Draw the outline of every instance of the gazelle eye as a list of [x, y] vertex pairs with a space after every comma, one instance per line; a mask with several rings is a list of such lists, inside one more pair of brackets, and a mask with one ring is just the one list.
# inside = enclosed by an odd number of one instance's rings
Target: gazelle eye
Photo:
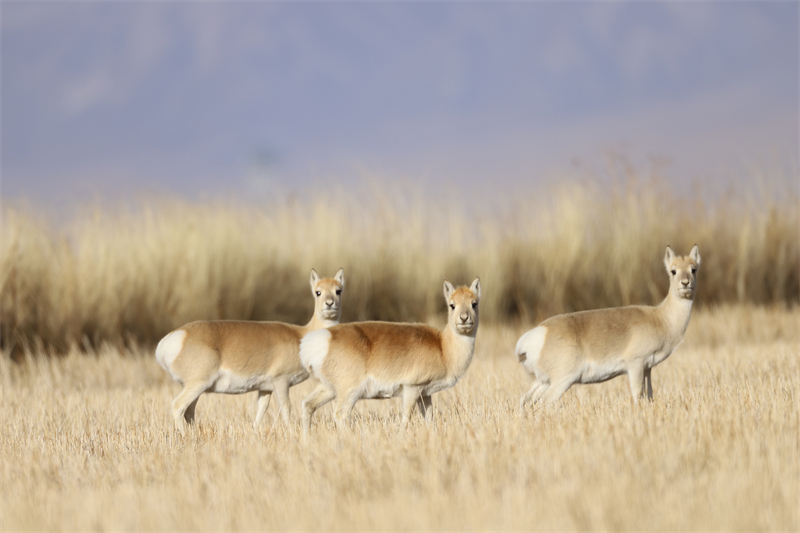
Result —
[[472, 303], [472, 308], [475, 309], [477, 308], [478, 303], [474, 301]]
[[672, 272], [671, 273], [672, 275], [676, 275], [676, 270], [674, 269], [670, 271]]
[[697, 271], [697, 269], [693, 267], [692, 270], [692, 274], [695, 274]]
[[321, 297], [321, 291], [316, 291], [315, 295], [319, 297], [320, 295]]
[[336, 294], [339, 295], [340, 295], [342, 291], [340, 290], [342, 289], [338, 289], [337, 291], [336, 289]]
[[456, 308], [455, 304], [451, 303], [450, 306], [451, 309], [455, 310], [455, 306]]

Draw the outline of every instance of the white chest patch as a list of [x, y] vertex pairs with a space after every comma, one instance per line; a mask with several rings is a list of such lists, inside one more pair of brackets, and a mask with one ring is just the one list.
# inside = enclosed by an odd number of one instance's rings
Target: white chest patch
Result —
[[326, 329], [320, 329], [305, 335], [301, 341], [300, 346], [300, 358], [304, 368], [312, 374], [317, 375], [321, 368], [325, 358], [328, 353], [331, 337], [331, 333]]
[[178, 329], [165, 336], [158, 344], [155, 353], [156, 359], [160, 366], [169, 373], [176, 382], [181, 379], [173, 373], [171, 369], [173, 363], [175, 359], [180, 353], [183, 348], [187, 333], [184, 329]]

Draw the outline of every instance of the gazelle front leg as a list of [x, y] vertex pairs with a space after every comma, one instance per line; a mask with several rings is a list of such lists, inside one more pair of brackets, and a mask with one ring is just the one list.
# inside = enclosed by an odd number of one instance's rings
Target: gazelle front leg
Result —
[[258, 390], [257, 406], [256, 415], [253, 425], [254, 429], [258, 428], [269, 406], [270, 401], [271, 397], [272, 391], [268, 391]]
[[643, 364], [633, 364], [628, 369], [628, 373], [630, 388], [634, 403], [638, 403], [640, 398], [644, 397], [645, 385], [645, 369]]
[[334, 399], [336, 395], [334, 391], [322, 383], [319, 383], [313, 391], [306, 397], [302, 403], [303, 415], [303, 433], [305, 437], [309, 433], [311, 417], [317, 409]]
[[415, 406], [418, 398], [421, 398], [419, 387], [403, 385], [403, 416], [402, 425], [404, 429], [408, 427], [409, 420]]

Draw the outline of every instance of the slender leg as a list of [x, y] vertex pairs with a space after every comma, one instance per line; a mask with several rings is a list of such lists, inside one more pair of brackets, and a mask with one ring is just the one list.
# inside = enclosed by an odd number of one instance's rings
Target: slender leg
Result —
[[632, 365], [628, 370], [630, 388], [634, 403], [638, 403], [639, 399], [644, 396], [644, 365]]
[[410, 417], [412, 414], [418, 398], [420, 398], [420, 391], [418, 387], [404, 385], [403, 390], [403, 417], [402, 424], [403, 428], [407, 428]]
[[351, 391], [344, 396], [337, 406], [335, 413], [337, 427], [341, 428], [350, 420], [351, 414], [355, 404], [360, 398], [359, 392], [357, 391]]
[[644, 371], [644, 377], [647, 399], [651, 401], [653, 400], [653, 393], [651, 377], [651, 373], [652, 369], [651, 367], [647, 367]]
[[416, 404], [428, 425], [431, 422], [433, 417], [432, 400], [430, 395], [421, 395], [416, 399]]
[[289, 397], [289, 382], [282, 380], [275, 383], [275, 392], [278, 401], [278, 405], [284, 421], [287, 427], [291, 419], [291, 407]]
[[[530, 401], [531, 399], [543, 385], [542, 383], [537, 380], [534, 380], [529, 389], [520, 399], [520, 412], [524, 409], [526, 403]], [[537, 396], [537, 400], [541, 395], [541, 391]]]
[[311, 418], [315, 411], [320, 407], [334, 399], [336, 396], [335, 391], [322, 383], [319, 383], [315, 389], [305, 398], [302, 404], [303, 414], [303, 427], [304, 435], [306, 435], [310, 427]]
[[191, 402], [184, 413], [184, 419], [187, 423], [192, 424], [194, 423], [195, 413], [195, 409], [197, 404], [199, 400], [199, 396], [192, 402]]
[[540, 396], [543, 400], [544, 404], [548, 406], [554, 406], [563, 395], [571, 386], [574, 382], [571, 376], [570, 378], [561, 380], [561, 381], [553, 383], [543, 391], [541, 391]]
[[198, 384], [186, 385], [180, 394], [176, 397], [172, 403], [172, 412], [176, 427], [183, 433], [186, 428], [186, 423], [193, 423], [194, 419], [195, 407], [200, 395], [208, 388], [205, 383]]
[[255, 430], [259, 426], [265, 414], [270, 402], [272, 391], [267, 391], [259, 390], [258, 392], [257, 407], [257, 411], [253, 426]]

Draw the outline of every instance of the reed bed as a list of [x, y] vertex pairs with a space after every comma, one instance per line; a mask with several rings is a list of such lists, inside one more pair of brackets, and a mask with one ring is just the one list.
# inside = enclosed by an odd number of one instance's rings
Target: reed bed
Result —
[[97, 349], [106, 342], [115, 346], [152, 345], [172, 329], [196, 319], [279, 320], [304, 324], [313, 309], [307, 281], [311, 267], [326, 276], [344, 266], [347, 281], [342, 320], [426, 321], [444, 312], [440, 295], [443, 278], [462, 284], [480, 275], [483, 287], [482, 318], [483, 322], [533, 322], [560, 312], [629, 304], [655, 304], [664, 297], [668, 284], [661, 262], [666, 244], [684, 254], [697, 242], [703, 259], [699, 280], [698, 306], [741, 303], [793, 306], [800, 301], [800, 217], [795, 183], [761, 194], [731, 192], [707, 202], [699, 195], [675, 195], [666, 180], [630, 174], [623, 179], [569, 182], [538, 193], [497, 192], [493, 198], [464, 199], [456, 189], [444, 203], [439, 198], [367, 184], [356, 192], [320, 187], [301, 197], [290, 197], [262, 206], [237, 202], [142, 199], [123, 206], [88, 206], [58, 224], [29, 206], [4, 202], [0, 238], [0, 342], [8, 351], [65, 352], [72, 348]]
[[[695, 311], [684, 344], [653, 372], [655, 401], [633, 406], [624, 376], [604, 384], [572, 387], [556, 410], [517, 412], [518, 402], [528, 383], [512, 351], [524, 326], [481, 324], [472, 368], [454, 388], [434, 395], [434, 420], [429, 426], [416, 414], [408, 431], [400, 431], [399, 400], [358, 402], [351, 426], [337, 431], [327, 405], [315, 417], [308, 442], [303, 442], [298, 422], [285, 427], [273, 405], [258, 432], [249, 426], [255, 413], [255, 394], [238, 396], [204, 395], [199, 401], [197, 427], [184, 437], [174, 432], [168, 406], [181, 387], [171, 382], [148, 350], [123, 352], [107, 346], [88, 357], [76, 349], [59, 358], [26, 357], [20, 364], [0, 357], [0, 531], [129, 530], [728, 530], [796, 531], [800, 526], [797, 507], [800, 479], [798, 386], [800, 382], [800, 310], [725, 305]], [[306, 382], [290, 390], [295, 409], [313, 384]]]

